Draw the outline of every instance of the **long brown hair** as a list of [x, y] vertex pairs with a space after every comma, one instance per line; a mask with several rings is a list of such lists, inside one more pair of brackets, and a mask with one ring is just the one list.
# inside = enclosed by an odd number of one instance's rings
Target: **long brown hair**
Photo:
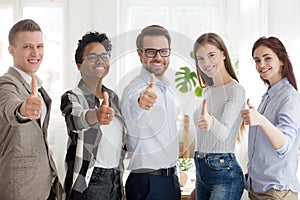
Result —
[[215, 46], [216, 47], [221, 51], [224, 53], [225, 58], [224, 62], [226, 70], [232, 78], [236, 80], [238, 83], [238, 79], [237, 77], [229, 55], [228, 51], [224, 42], [222, 38], [218, 35], [214, 33], [205, 33], [198, 38], [194, 44], [194, 54], [196, 65], [197, 73], [199, 81], [200, 87], [203, 88], [214, 85], [213, 84], [213, 80], [202, 72], [199, 68], [198, 63], [196, 57], [196, 53], [201, 47], [201, 45], [208, 43]]
[[[286, 77], [290, 83], [297, 91], [297, 85], [292, 65], [286, 50], [284, 46], [281, 41], [278, 38], [274, 37], [265, 38], [267, 37], [260, 37], [254, 44], [252, 50], [252, 58], [254, 55], [254, 51], [260, 46], [264, 46], [271, 49], [277, 56], [279, 60], [283, 63], [282, 70], [282, 77], [284, 78]], [[264, 79], [261, 77], [265, 84], [270, 85], [269, 81]]]
[[[230, 76], [238, 82], [239, 82], [230, 58], [228, 51], [224, 42], [222, 38], [218, 35], [214, 33], [205, 33], [198, 38], [194, 44], [194, 49], [193, 49], [196, 66], [198, 79], [200, 87], [202, 88], [206, 88], [208, 86], [212, 86], [213, 84], [213, 80], [200, 70], [197, 59], [196, 58], [196, 53], [201, 47], [201, 45], [208, 43], [215, 46], [216, 47], [221, 51], [222, 51], [225, 57], [225, 58], [224, 62], [226, 71], [228, 72]], [[237, 141], [241, 143], [241, 138], [245, 130], [245, 126], [243, 121], [239, 129], [239, 131], [237, 137]]]

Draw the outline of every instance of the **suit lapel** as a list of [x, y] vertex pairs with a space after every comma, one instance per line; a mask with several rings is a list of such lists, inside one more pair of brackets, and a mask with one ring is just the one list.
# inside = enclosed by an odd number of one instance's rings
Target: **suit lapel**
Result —
[[43, 131], [46, 132], [47, 128], [48, 128], [50, 115], [51, 106], [51, 102], [52, 102], [49, 96], [46, 91], [45, 91], [43, 87], [42, 86], [39, 90], [39, 92], [40, 92], [47, 107], [47, 113], [46, 113], [44, 121], [42, 125]]

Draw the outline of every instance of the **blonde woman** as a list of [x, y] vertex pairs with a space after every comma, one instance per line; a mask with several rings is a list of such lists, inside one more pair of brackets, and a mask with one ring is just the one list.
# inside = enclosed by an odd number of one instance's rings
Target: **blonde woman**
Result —
[[200, 36], [196, 41], [194, 45], [194, 51], [198, 76], [200, 85], [204, 89], [203, 96], [204, 100], [203, 103], [194, 115], [195, 123], [197, 134], [197, 143], [195, 151], [196, 179], [196, 195], [197, 199], [206, 200], [218, 200], [222, 199], [239, 200], [243, 194], [244, 186], [244, 180], [243, 173], [234, 153], [235, 146], [239, 130], [241, 126], [242, 120], [240, 116], [240, 111], [245, 107], [245, 92], [243, 87], [239, 84], [226, 47], [224, 42], [220, 36], [214, 33], [207, 33]]

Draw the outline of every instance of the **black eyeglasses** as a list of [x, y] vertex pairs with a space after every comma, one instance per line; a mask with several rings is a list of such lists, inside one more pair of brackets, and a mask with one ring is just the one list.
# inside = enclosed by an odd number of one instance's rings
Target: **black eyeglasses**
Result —
[[171, 50], [170, 48], [154, 49], [149, 48], [147, 49], [140, 49], [140, 50], [145, 52], [145, 55], [149, 58], [153, 58], [157, 55], [158, 51], [160, 55], [162, 57], [168, 57], [170, 54]]
[[94, 53], [91, 53], [86, 56], [89, 61], [92, 62], [97, 62], [101, 57], [102, 61], [107, 62], [109, 61], [110, 57], [111, 56], [107, 53], [98, 54]]

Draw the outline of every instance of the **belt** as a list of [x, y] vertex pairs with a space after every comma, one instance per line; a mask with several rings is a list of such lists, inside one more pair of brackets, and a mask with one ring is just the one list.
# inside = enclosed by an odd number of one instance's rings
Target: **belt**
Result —
[[177, 167], [172, 167], [170, 168], [164, 168], [156, 170], [152, 170], [150, 172], [148, 168], [148, 170], [146, 170], [141, 169], [135, 170], [130, 171], [133, 173], [144, 174], [148, 175], [163, 176], [171, 176], [175, 174], [176, 168]]
[[227, 157], [227, 156], [231, 158], [231, 159], [235, 158], [235, 157], [234, 153], [208, 153], [196, 152], [196, 157], [198, 157], [200, 159], [209, 159], [210, 157], [214, 157], [218, 156], [223, 157]]
[[104, 174], [113, 174], [118, 175], [120, 173], [119, 169], [113, 168], [108, 168], [94, 167], [93, 174], [97, 174], [101, 176]]

